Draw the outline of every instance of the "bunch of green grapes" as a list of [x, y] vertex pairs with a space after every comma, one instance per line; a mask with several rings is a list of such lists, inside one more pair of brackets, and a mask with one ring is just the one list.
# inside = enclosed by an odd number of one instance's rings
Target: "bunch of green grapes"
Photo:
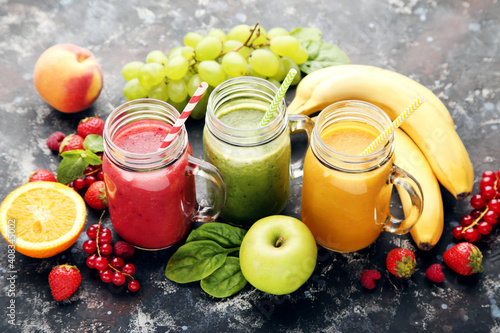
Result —
[[202, 81], [209, 83], [209, 88], [190, 115], [196, 119], [204, 118], [209, 94], [214, 88], [227, 79], [242, 76], [255, 76], [268, 80], [279, 87], [291, 68], [297, 69], [297, 73], [291, 85], [297, 84], [301, 78], [299, 65], [308, 60], [308, 51], [285, 28], [276, 27], [267, 31], [257, 24], [253, 27], [244, 24], [233, 27], [227, 34], [222, 29], [213, 29], [205, 36], [195, 32], [189, 32], [183, 38], [184, 46], [175, 47], [167, 54], [159, 50], [152, 51], [147, 55], [145, 62], [133, 61], [126, 64], [121, 71], [127, 81], [122, 92], [128, 101], [141, 98], [152, 98], [168, 102], [181, 112]]

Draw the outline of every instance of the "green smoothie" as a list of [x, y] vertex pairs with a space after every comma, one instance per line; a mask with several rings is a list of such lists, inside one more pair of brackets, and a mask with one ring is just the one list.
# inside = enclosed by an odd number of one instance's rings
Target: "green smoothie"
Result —
[[[241, 146], [224, 142], [218, 139], [205, 127], [203, 136], [205, 159], [217, 167], [223, 176], [226, 186], [226, 203], [222, 211], [221, 216], [226, 222], [246, 226], [250, 226], [259, 219], [263, 217], [280, 213], [286, 206], [290, 192], [290, 171], [291, 151], [288, 127], [270, 142], [249, 146]], [[268, 103], [261, 103], [257, 101], [249, 100], [228, 105], [219, 109], [216, 115], [220, 121], [231, 127], [245, 130], [252, 129], [258, 129], [260, 121], [268, 107]]]

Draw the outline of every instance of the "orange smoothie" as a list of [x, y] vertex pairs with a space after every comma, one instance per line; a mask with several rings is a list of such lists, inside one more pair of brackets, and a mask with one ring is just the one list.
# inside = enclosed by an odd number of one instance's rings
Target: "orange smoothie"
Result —
[[[388, 180], [393, 166], [393, 156], [380, 167], [359, 171], [340, 170], [326, 166], [317, 159], [310, 147], [305, 157], [301, 210], [302, 220], [310, 229], [314, 235], [318, 244], [328, 249], [340, 252], [347, 252], [356, 251], [366, 247], [375, 241], [381, 232], [383, 226], [390, 217], [389, 206], [392, 187]], [[373, 127], [356, 122], [344, 122], [339, 124], [331, 125], [320, 134], [323, 142], [335, 151], [343, 154], [356, 156], [360, 155], [379, 134]]]

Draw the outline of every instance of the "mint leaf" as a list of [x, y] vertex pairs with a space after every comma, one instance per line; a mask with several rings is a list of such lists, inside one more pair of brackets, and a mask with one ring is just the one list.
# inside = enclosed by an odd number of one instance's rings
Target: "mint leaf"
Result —
[[103, 145], [103, 137], [99, 135], [93, 134], [91, 134], [87, 136], [86, 137], [84, 141], [83, 146], [86, 150], [93, 152], [94, 153], [104, 152]]
[[301, 70], [307, 74], [311, 73], [322, 68], [330, 66], [348, 64], [350, 63], [348, 56], [338, 47], [332, 44], [322, 41], [308, 41], [300, 43], [308, 50], [309, 57], [307, 61], [299, 66]]
[[57, 181], [64, 184], [67, 184], [76, 179], [82, 176], [88, 164], [86, 161], [86, 155], [84, 150], [74, 150], [72, 151], [65, 152], [61, 155], [63, 158], [58, 167], [57, 172]]
[[308, 41], [320, 41], [322, 36], [322, 33], [320, 29], [307, 27], [305, 28], [296, 28], [290, 32], [290, 35], [296, 38], [299, 42]]
[[101, 158], [92, 152], [88, 150], [86, 150], [85, 153], [85, 160], [88, 164], [93, 165], [98, 165], [102, 164], [102, 162]]

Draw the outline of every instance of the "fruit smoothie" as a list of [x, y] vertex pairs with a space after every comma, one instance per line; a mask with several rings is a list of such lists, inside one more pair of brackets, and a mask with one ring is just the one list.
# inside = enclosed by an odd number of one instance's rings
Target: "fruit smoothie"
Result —
[[[310, 147], [305, 157], [301, 210], [302, 221], [310, 228], [320, 246], [339, 252], [347, 252], [356, 251], [366, 247], [375, 241], [381, 232], [383, 226], [389, 217], [389, 205], [392, 188], [388, 181], [393, 165], [393, 157], [381, 166], [359, 172], [346, 172], [326, 166], [318, 160]], [[322, 141], [331, 148], [338, 152], [348, 155], [359, 156], [364, 150], [377, 137], [378, 133], [373, 127], [354, 122], [344, 122], [327, 127], [321, 134]]]
[[[128, 171], [117, 166], [105, 156], [103, 163], [109, 208], [112, 223], [114, 228], [123, 239], [138, 247], [148, 249], [161, 249], [172, 245], [181, 239], [189, 230], [196, 200], [195, 191], [194, 176], [187, 173], [188, 155], [192, 152], [188, 144], [186, 149], [181, 152], [181, 156], [169, 165], [154, 169]], [[135, 121], [124, 126], [115, 133], [112, 140], [120, 148], [131, 153], [143, 154], [156, 152], [172, 126], [167, 123], [159, 120], [148, 119]]]
[[[221, 213], [221, 217], [229, 223], [245, 226], [249, 226], [263, 217], [279, 213], [285, 208], [290, 194], [290, 172], [291, 150], [289, 133], [286, 129], [271, 141], [248, 146], [244, 146], [233, 144], [219, 140], [205, 127], [204, 132], [204, 145], [205, 159], [218, 168], [223, 177], [226, 184], [226, 203]], [[221, 122], [236, 129], [247, 130], [257, 129], [269, 103], [253, 100], [240, 101], [221, 108], [216, 115]]]

